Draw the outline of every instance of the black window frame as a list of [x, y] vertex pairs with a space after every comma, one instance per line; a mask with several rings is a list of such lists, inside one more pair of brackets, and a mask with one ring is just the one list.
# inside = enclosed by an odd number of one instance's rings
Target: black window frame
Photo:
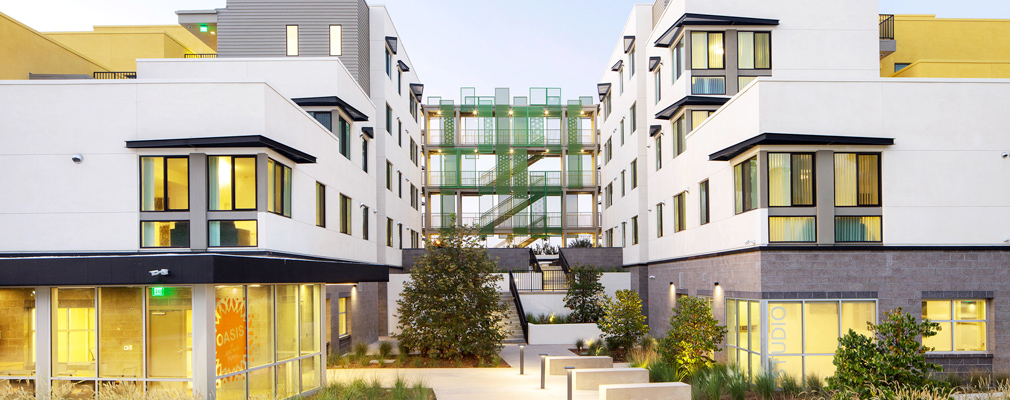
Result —
[[[883, 215], [839, 215], [835, 214], [833, 220], [833, 227], [834, 233], [833, 235], [835, 243], [841, 243], [846, 244], [853, 243], [857, 244], [866, 243], [883, 243], [883, 236], [884, 232], [883, 227]], [[880, 240], [874, 241], [846, 241], [838, 240], [837, 224], [838, 218], [844, 218], [847, 217], [857, 217], [861, 218], [868, 217], [879, 218], [880, 222]]]
[[392, 179], [393, 165], [387, 158], [386, 173], [386, 186], [387, 190], [392, 191]]
[[674, 208], [673, 212], [674, 216], [674, 233], [677, 233], [686, 230], [686, 192], [682, 191], [673, 197]]
[[700, 216], [700, 225], [704, 225], [710, 223], [710, 184], [708, 179], [707, 179], [699, 183]]
[[368, 145], [369, 141], [364, 134], [361, 135], [362, 143], [362, 162], [361, 166], [363, 171], [367, 173], [368, 171]]
[[755, 70], [760, 71], [767, 71], [772, 70], [773, 62], [772, 54], [773, 55], [772, 31], [737, 31], [737, 46], [739, 50], [739, 43], [740, 33], [752, 33], [754, 42], [752, 44], [752, 50], [756, 48], [756, 40], [758, 34], [768, 34], [768, 68], [757, 68], [757, 52], [754, 50], [754, 68], [741, 68], [739, 65], [739, 51], [738, 49], [737, 69], [744, 71], [751, 71]]
[[316, 226], [326, 228], [326, 193], [325, 195], [326, 186], [320, 182], [316, 181]]
[[394, 222], [392, 218], [387, 217], [386, 226], [386, 247], [393, 248], [393, 240], [392, 231]]
[[656, 171], [662, 170], [662, 135], [657, 135], [655, 138], [656, 154], [655, 156], [656, 160]]
[[[210, 175], [211, 168], [207, 167], [207, 188], [206, 201], [208, 206], [206, 210], [214, 212], [247, 211], [257, 211], [259, 202], [258, 192], [259, 174], [259, 168], [258, 157], [255, 155], [224, 155], [214, 154], [208, 156], [208, 164], [211, 157], [227, 157], [231, 158], [231, 168], [230, 173], [231, 185], [231, 200], [232, 208], [228, 210], [218, 210], [212, 209], [210, 198], [212, 190], [209, 186], [211, 184]], [[254, 173], [255, 179], [253, 180], [254, 206], [251, 208], [235, 208], [236, 203], [235, 194], [236, 190], [235, 177], [235, 158], [249, 158], [254, 160]]]
[[[144, 249], [167, 249], [186, 248], [190, 248], [192, 243], [192, 224], [190, 220], [143, 220], [139, 222], [139, 233], [138, 237], [139, 241], [139, 248]], [[144, 223], [156, 223], [159, 222], [163, 222], [186, 223], [189, 231], [187, 237], [187, 242], [185, 246], [144, 246], [144, 239], [143, 235], [144, 231]]]
[[[837, 205], [835, 198], [832, 198], [832, 203], [834, 207], [847, 208], [870, 207], [883, 207], [882, 174], [882, 152], [834, 152], [832, 155], [832, 177], [834, 181], [834, 174], [837, 167], [835, 164], [835, 155], [840, 154], [856, 154], [856, 187], [855, 189], [857, 194], [856, 199], [856, 205], [849, 206]], [[877, 155], [877, 196], [878, 200], [877, 204], [859, 204], [858, 185], [860, 180], [859, 169], [859, 155]], [[837, 182], [832, 182], [834, 188]]]
[[352, 222], [353, 224], [352, 198], [340, 192], [339, 198], [340, 202], [340, 233], [348, 235], [352, 235], [353, 233]]
[[637, 189], [638, 185], [637, 158], [631, 162], [629, 169], [631, 170], [631, 190]]
[[385, 126], [387, 133], [387, 134], [392, 135], [392, 110], [391, 106], [387, 103], [386, 102]]
[[[766, 163], [767, 167], [765, 172], [766, 184], [770, 186], [766, 189], [765, 197], [769, 208], [811, 207], [817, 207], [817, 181], [816, 152], [787, 152], [775, 151], [766, 153]], [[771, 203], [770, 172], [771, 174], [770, 157], [774, 154], [786, 154], [790, 155], [790, 176], [795, 169], [795, 164], [792, 155], [811, 155], [811, 177], [812, 181], [811, 190], [811, 204], [792, 204], [792, 197], [790, 197], [790, 205], [785, 205], [773, 206]], [[793, 180], [791, 175], [789, 180], [790, 188], [790, 193], [794, 193]]]
[[[207, 248], [253, 248], [258, 247], [259, 237], [258, 223], [258, 219], [208, 219], [207, 224]], [[256, 243], [252, 245], [218, 246], [210, 246], [210, 227], [213, 222], [248, 222], [250, 221], [254, 222], [256, 229], [257, 236]]]
[[343, 156], [349, 160], [351, 160], [350, 134], [351, 126], [343, 116], [338, 114], [339, 138], [339, 151]]
[[387, 75], [387, 77], [391, 79], [392, 63], [392, 55], [390, 50], [387, 45], [385, 49], [385, 71]]
[[[139, 199], [138, 210], [145, 213], [150, 212], [154, 213], [173, 212], [186, 212], [190, 211], [190, 207], [183, 209], [173, 209], [169, 208], [171, 203], [168, 194], [168, 159], [173, 158], [182, 159], [186, 159], [187, 169], [187, 205], [192, 203], [189, 174], [191, 164], [188, 155], [161, 156], [153, 155], [140, 156], [138, 160], [139, 164], [137, 170], [141, 172], [138, 180], [139, 186]], [[144, 210], [144, 205], [143, 190], [144, 184], [143, 163], [145, 158], [163, 158], [162, 162], [162, 166], [164, 173], [162, 186], [162, 190], [165, 201], [165, 205], [164, 210]]]
[[[770, 244], [817, 244], [818, 240], [817, 223], [818, 217], [815, 215], [768, 215], [767, 228], [768, 240]], [[814, 237], [812, 241], [771, 241], [771, 218], [813, 218], [814, 233]]]
[[639, 244], [639, 230], [638, 215], [631, 217], [632, 225], [632, 246]]
[[[331, 132], [333, 132], [333, 111], [307, 111], [315, 120], [325, 127]], [[319, 115], [329, 115], [329, 120], [325, 123], [318, 118]]]
[[363, 240], [369, 240], [369, 206], [362, 206], [362, 215], [363, 219], [362, 224], [362, 236]]
[[[734, 200], [734, 215], [738, 215], [761, 208], [759, 204], [751, 205], [756, 202], [751, 193], [753, 188], [757, 188], [758, 182], [750, 182], [750, 173], [743, 174], [744, 167], [749, 167], [752, 163], [754, 168], [758, 168], [758, 162], [757, 155], [754, 155], [738, 163], [733, 165], [734, 173], [734, 188], [733, 192]], [[736, 175], [738, 166], [741, 166], [741, 207], [737, 211], [736, 202]], [[756, 194], [760, 197], [760, 192]]]
[[710, 40], [709, 35], [716, 33], [722, 35], [723, 50], [722, 59], [722, 68], [717, 68], [711, 67], [711, 57], [707, 56], [708, 51], [706, 50], [706, 68], [693, 68], [693, 53], [692, 56], [692, 62], [689, 69], [693, 71], [696, 70], [700, 71], [711, 70], [726, 70], [727, 58], [726, 54], [727, 50], [726, 31], [708, 31], [701, 30], [697, 31], [690, 31], [684, 35], [692, 41], [692, 47], [694, 46], [693, 39], [693, 33], [706, 33], [706, 45]]
[[[285, 205], [284, 201], [283, 190], [285, 180], [284, 177], [284, 170], [290, 170], [292, 181], [294, 176], [293, 169], [285, 164], [278, 161], [272, 158], [268, 158], [268, 171], [269, 167], [270, 161], [273, 161], [275, 168], [280, 167], [281, 169], [281, 187], [282, 187], [280, 199], [274, 198], [274, 210], [280, 209], [280, 212], [272, 211], [267, 206], [267, 212], [273, 214], [289, 218], [292, 216], [288, 214], [284, 214]], [[290, 187], [291, 185], [292, 208], [293, 210], [294, 196], [294, 191], [293, 182], [289, 182]], [[274, 171], [269, 171], [267, 176], [268, 182], [274, 174]], [[267, 196], [272, 196], [274, 193], [267, 193]], [[275, 180], [275, 186], [278, 184]], [[269, 201], [266, 202], [269, 206]], [[233, 190], [235, 185], [233, 184]]]

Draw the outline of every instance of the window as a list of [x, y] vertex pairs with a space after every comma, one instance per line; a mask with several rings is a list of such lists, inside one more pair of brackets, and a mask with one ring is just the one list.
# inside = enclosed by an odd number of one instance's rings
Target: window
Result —
[[882, 242], [882, 225], [880, 216], [839, 216], [835, 218], [835, 242]]
[[208, 245], [211, 247], [253, 247], [257, 246], [257, 220], [244, 220], [242, 221], [209, 221]]
[[673, 127], [673, 134], [674, 138], [673, 149], [673, 157], [675, 158], [681, 154], [686, 150], [685, 141], [685, 116], [683, 115], [675, 121], [674, 120]]
[[393, 221], [391, 218], [387, 218], [386, 227], [386, 243], [387, 247], [393, 247]]
[[369, 240], [369, 207], [365, 206], [362, 206], [362, 236], [364, 240]]
[[636, 188], [637, 188], [638, 184], [637, 163], [637, 159], [636, 159], [631, 162], [630, 168], [631, 182], [631, 188], [632, 190]]
[[385, 71], [387, 75], [387, 77], [391, 78], [392, 62], [392, 56], [390, 51], [387, 47], [385, 50]]
[[398, 198], [402, 198], [403, 177], [402, 172], [397, 172], [398, 176]]
[[409, 155], [410, 159], [414, 164], [416, 167], [418, 162], [417, 151], [417, 147], [416, 143], [413, 138], [410, 138], [409, 149]]
[[757, 183], [757, 160], [755, 156], [750, 158], [734, 166], [735, 213], [738, 214], [758, 208]]
[[342, 117], [338, 117], [339, 129], [339, 147], [340, 153], [344, 156], [349, 160], [351, 159], [350, 126], [346, 120]]
[[399, 95], [402, 95], [402, 70], [397, 69], [399, 70], [398, 71], [397, 90]]
[[877, 206], [881, 205], [880, 196], [880, 154], [835, 153], [834, 165], [835, 171], [835, 206]]
[[410, 112], [414, 120], [418, 120], [417, 111], [417, 101], [413, 95], [414, 94], [412, 94], [408, 96], [409, 98], [409, 102]]
[[321, 112], [309, 111], [308, 113], [322, 125], [328, 130], [332, 132], [332, 112]]
[[402, 223], [398, 223], [397, 225], [398, 233], [397, 240], [398, 238], [398, 249], [403, 249], [403, 227]]
[[629, 68], [630, 72], [629, 77], [632, 77], [635, 73], [635, 61], [636, 49], [632, 48], [629, 53]]
[[657, 237], [660, 238], [663, 236], [663, 203], [657, 203], [656, 206], [656, 223]]
[[895, 63], [894, 66], [894, 72], [897, 72], [909, 66], [911, 64], [909, 63]]
[[[770, 365], [774, 374], [791, 375], [797, 378], [810, 375], [831, 376], [836, 371], [832, 361], [838, 346], [838, 338], [852, 330], [859, 334], [872, 338], [872, 333], [867, 330], [867, 322], [876, 322], [877, 309], [874, 300], [850, 300], [768, 301], [766, 314], [768, 326], [761, 330], [761, 310], [756, 301], [735, 300], [727, 299], [728, 331], [728, 361], [734, 361], [739, 365], [747, 365], [747, 351], [737, 352], [732, 348], [749, 349], [753, 352], [760, 352], [762, 338], [767, 340], [767, 362], [759, 362], [758, 354], [751, 353], [752, 373], [756, 373], [760, 366]], [[746, 323], [749, 309], [750, 324]]]
[[691, 110], [692, 122], [692, 126], [691, 130], [694, 130], [712, 115], [716, 111], [704, 110]]
[[287, 25], [286, 30], [286, 56], [299, 56], [299, 48], [298, 25]]
[[631, 220], [632, 224], [632, 245], [636, 245], [639, 243], [638, 236], [639, 238], [638, 220], [638, 216], [634, 216]]
[[417, 189], [415, 185], [414, 184], [410, 184], [410, 203], [412, 208], [416, 209], [418, 208], [417, 199]]
[[187, 156], [180, 157], [141, 157], [141, 211], [184, 211], [189, 209], [189, 192], [188, 185], [189, 165]]
[[697, 76], [691, 78], [692, 82], [692, 94], [707, 95], [721, 95], [726, 93], [725, 84], [725, 77], [719, 76]]
[[627, 229], [627, 223], [622, 221], [621, 234], [622, 241], [621, 245], [622, 247], [626, 247]]
[[709, 191], [709, 181], [705, 180], [699, 184], [700, 218], [700, 224], [702, 225], [706, 224], [710, 222], [710, 214]]
[[141, 224], [141, 247], [149, 248], [156, 247], [189, 247], [189, 221], [143, 221]]
[[289, 217], [291, 216], [291, 199], [292, 175], [291, 168], [269, 158], [268, 163], [268, 180], [267, 211], [273, 213]]
[[743, 89], [752, 82], [758, 78], [759, 77], [753, 76], [739, 76], [738, 79], [738, 91]]
[[256, 156], [208, 156], [208, 179], [210, 211], [255, 210], [257, 206], [256, 201]]
[[348, 235], [352, 234], [351, 227], [352, 222], [351, 199], [341, 193], [340, 198], [340, 229], [341, 233], [348, 234]]
[[771, 53], [770, 32], [738, 32], [738, 69], [771, 69]]
[[368, 139], [362, 135], [361, 146], [362, 158], [362, 162], [361, 166], [364, 172], [368, 173]]
[[604, 165], [606, 165], [612, 158], [612, 138], [608, 138], [608, 139], [604, 146]]
[[388, 190], [392, 191], [392, 179], [393, 167], [391, 163], [387, 159], [386, 168], [386, 186]]
[[316, 226], [322, 227], [326, 227], [325, 206], [325, 185], [318, 182], [316, 184]]
[[769, 242], [816, 242], [816, 218], [812, 216], [790, 216], [788, 217], [769, 217]]
[[634, 134], [637, 129], [637, 115], [636, 110], [637, 104], [633, 104], [630, 109], [630, 128], [631, 134]]
[[656, 161], [656, 171], [660, 170], [662, 167], [662, 136], [656, 136], [655, 141], [656, 151], [655, 155]]
[[343, 297], [338, 299], [338, 332], [339, 336], [346, 336], [350, 334], [348, 314], [347, 312], [348, 308], [349, 297]]
[[661, 67], [657, 67], [655, 70], [654, 75], [655, 84], [654, 88], [655, 94], [655, 103], [658, 104], [661, 99]]
[[402, 121], [397, 121], [398, 129], [398, 146], [402, 148], [403, 129], [402, 125]]
[[692, 48], [692, 69], [724, 69], [724, 32], [691, 32]]
[[[56, 304], [54, 308], [51, 323], [56, 333], [52, 338], [53, 342], [53, 376], [96, 376], [97, 337], [96, 298], [94, 288], [53, 288], [52, 292], [53, 300]], [[4, 330], [13, 334], [21, 329], [28, 329], [26, 327], [12, 327]], [[14, 311], [7, 308], [6, 312]]]
[[674, 46], [672, 52], [672, 56], [673, 74], [671, 82], [676, 82], [683, 73], [684, 65], [685, 61], [684, 57], [685, 45], [685, 40], [682, 39]]
[[624, 77], [623, 68], [619, 68], [619, 94], [623, 94], [624, 90]]
[[612, 206], [613, 202], [613, 184], [611, 183], [609, 184], [608, 184], [605, 190], [605, 208], [608, 208]]
[[940, 331], [934, 336], [922, 339], [923, 346], [931, 347], [938, 352], [987, 351], [987, 301], [983, 299], [958, 299], [954, 300], [922, 300], [922, 318], [927, 319], [940, 324]]
[[388, 134], [392, 136], [392, 122], [393, 118], [392, 114], [392, 110], [388, 103], [386, 104], [385, 123], [385, 128]]
[[604, 117], [605, 119], [610, 117], [611, 111], [611, 97], [609, 93], [605, 96], [605, 97], [603, 101]]
[[814, 154], [808, 153], [768, 153], [768, 186], [769, 206], [777, 207], [800, 206], [815, 206], [814, 193]]
[[626, 194], [626, 182], [625, 175], [626, 177], [625, 171], [621, 171], [620, 179], [621, 187], [621, 197], [623, 198]]
[[686, 204], [685, 206], [686, 194], [682, 192], [673, 197], [674, 227], [675, 232], [679, 232], [686, 229]]
[[329, 25], [330, 56], [338, 56], [342, 55], [341, 47], [342, 37], [342, 25]]
[[620, 144], [622, 147], [625, 143], [625, 124], [623, 118], [620, 122], [619, 127]]
[[606, 231], [605, 242], [606, 240], [606, 246], [610, 247], [614, 247], [615, 246], [614, 239], [614, 228], [611, 228]]

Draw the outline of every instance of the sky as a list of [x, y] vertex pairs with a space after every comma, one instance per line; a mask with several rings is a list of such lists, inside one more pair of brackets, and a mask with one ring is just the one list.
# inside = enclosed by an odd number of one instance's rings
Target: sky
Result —
[[[595, 82], [600, 79], [633, 5], [635, 0], [510, 0], [506, 2], [463, 0], [371, 0], [370, 5], [386, 5], [399, 34], [400, 40], [425, 87], [425, 96], [441, 96], [459, 101], [459, 87], [477, 87], [477, 95], [493, 95], [494, 87], [509, 87], [513, 96], [528, 94], [528, 87], [561, 87], [563, 100], [595, 95]], [[88, 31], [95, 25], [145, 25], [177, 23], [175, 10], [220, 8], [225, 6], [226, 0], [0, 0], [0, 11], [39, 31]], [[950, 18], [1010, 18], [1010, 0], [880, 0], [880, 14], [930, 14]]]

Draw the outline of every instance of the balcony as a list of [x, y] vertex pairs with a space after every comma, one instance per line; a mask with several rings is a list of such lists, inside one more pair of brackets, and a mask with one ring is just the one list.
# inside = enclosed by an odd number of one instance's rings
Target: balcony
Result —
[[896, 50], [896, 43], [894, 37], [894, 15], [884, 14], [879, 15], [879, 51], [881, 59], [895, 52]]
[[185, 53], [184, 58], [217, 58], [217, 54], [215, 53], [198, 53], [196, 54], [186, 54]]
[[600, 216], [598, 213], [588, 212], [574, 212], [572, 213], [567, 213], [565, 222], [566, 228], [572, 229], [573, 228], [592, 228], [598, 225], [595, 223], [599, 220]]
[[136, 79], [138, 74], [134, 71], [130, 71], [106, 72], [100, 71], [93, 74], [94, 79]]

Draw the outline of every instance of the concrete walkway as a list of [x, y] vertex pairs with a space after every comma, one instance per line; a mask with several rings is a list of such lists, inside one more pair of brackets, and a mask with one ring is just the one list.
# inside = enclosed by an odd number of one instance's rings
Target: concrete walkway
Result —
[[[525, 346], [525, 375], [519, 375], [519, 350], [517, 345], [505, 345], [500, 355], [512, 368], [396, 368], [372, 369], [328, 369], [328, 381], [363, 379], [381, 379], [386, 387], [399, 376], [412, 383], [420, 379], [424, 386], [433, 388], [438, 400], [472, 400], [567, 399], [567, 376], [546, 376], [546, 390], [540, 390], [540, 352], [555, 356], [572, 355], [565, 345], [545, 345]], [[573, 392], [573, 399], [599, 399], [598, 390], [578, 390]]]

